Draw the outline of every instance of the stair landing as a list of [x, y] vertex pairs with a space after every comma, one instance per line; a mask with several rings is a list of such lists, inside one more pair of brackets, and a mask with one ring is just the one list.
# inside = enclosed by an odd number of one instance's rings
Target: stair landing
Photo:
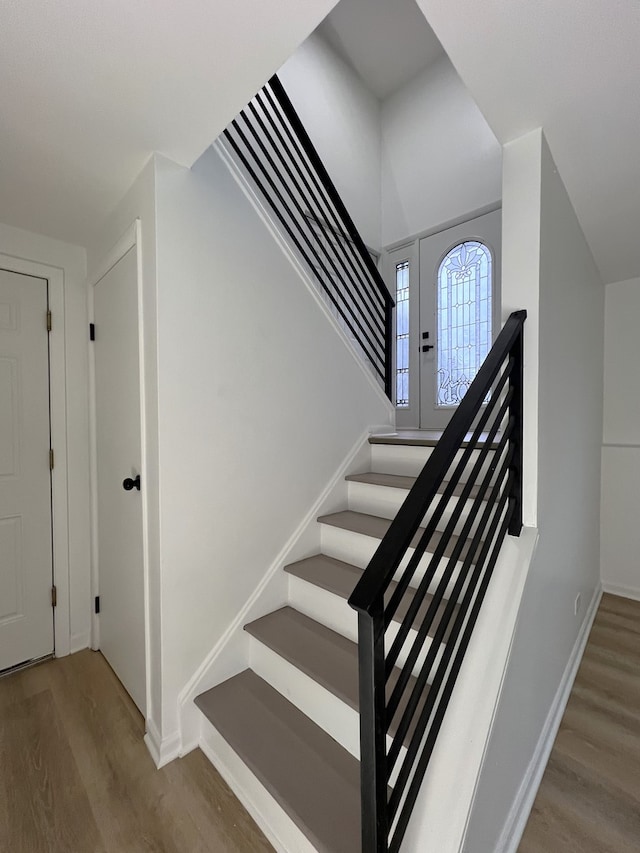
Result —
[[377, 433], [370, 436], [369, 441], [370, 444], [405, 444], [435, 447], [442, 435], [443, 430], [404, 430], [400, 429], [386, 433]]
[[[416, 430], [410, 429], [400, 430], [386, 433], [377, 433], [370, 436], [369, 441], [370, 444], [381, 444], [402, 445], [435, 447], [442, 436], [444, 430]], [[462, 447], [467, 447], [472, 437], [472, 433], [467, 433], [463, 442]], [[479, 441], [479, 445], [485, 444], [487, 437], [487, 433], [481, 433]]]

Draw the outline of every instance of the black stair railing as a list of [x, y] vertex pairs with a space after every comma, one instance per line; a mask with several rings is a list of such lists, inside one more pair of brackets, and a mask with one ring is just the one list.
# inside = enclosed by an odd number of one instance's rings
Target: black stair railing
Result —
[[[505, 534], [519, 535], [522, 525], [523, 329], [527, 312], [519, 310], [510, 316], [348, 601], [358, 614], [362, 813], [362, 853], [395, 853], [399, 850], [489, 583]], [[389, 637], [387, 630], [410, 585], [414, 596], [397, 632]]]
[[278, 77], [274, 76], [224, 131], [224, 139], [282, 226], [291, 244], [314, 278], [330, 309], [356, 349], [369, 366], [390, 398], [392, 383], [392, 312], [394, 302], [369, 251], [365, 245]]

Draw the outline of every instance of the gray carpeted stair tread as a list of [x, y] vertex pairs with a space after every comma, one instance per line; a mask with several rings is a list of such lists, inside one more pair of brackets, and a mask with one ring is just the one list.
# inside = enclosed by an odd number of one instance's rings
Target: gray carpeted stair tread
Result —
[[[347, 475], [345, 479], [348, 481], [393, 488], [403, 489], [409, 491], [413, 486], [417, 478], [412, 476], [398, 475], [375, 472], [363, 472], [365, 473]], [[465, 487], [466, 483], [459, 483], [453, 488], [452, 497], [460, 497]], [[473, 485], [469, 491], [468, 500], [474, 500], [479, 493], [479, 485]], [[444, 481], [438, 489], [438, 494], [444, 494], [448, 483]], [[491, 494], [491, 487], [489, 487], [486, 492], [483, 498], [485, 500], [489, 498]]]
[[[381, 540], [388, 530], [392, 522], [388, 519], [349, 510], [345, 510], [319, 517], [318, 520], [321, 524], [325, 524]], [[452, 534], [444, 549], [444, 557], [449, 558], [458, 542], [458, 536]], [[430, 540], [426, 549], [428, 553], [433, 553], [441, 539], [442, 533], [436, 530]], [[464, 560], [469, 549], [470, 541], [466, 540], [460, 551], [459, 560]], [[424, 533], [424, 528], [419, 528], [412, 540], [411, 547], [415, 547]]]
[[272, 687], [250, 670], [245, 671], [198, 696], [195, 701], [198, 707], [320, 853], [359, 853], [361, 847], [360, 824], [360, 764], [355, 758]]
[[[286, 606], [245, 626], [246, 631], [355, 710], [359, 710], [358, 665], [358, 649], [355, 643], [290, 607]], [[402, 700], [389, 728], [389, 734], [394, 735], [411, 693], [417, 680], [412, 676], [404, 690]], [[390, 695], [400, 675], [400, 670], [397, 666], [390, 676], [386, 692]], [[414, 729], [412, 724], [405, 738], [405, 746], [409, 741]], [[428, 691], [426, 691], [419, 704], [420, 709]], [[416, 723], [418, 714], [413, 716]]]
[[[320, 553], [283, 567], [286, 572], [347, 600], [363, 573], [363, 569]], [[405, 593], [394, 615], [394, 621], [399, 622], [403, 620], [413, 600], [414, 590], [410, 586]], [[427, 594], [414, 619], [413, 625], [417, 628], [422, 621], [433, 598], [431, 594]], [[429, 637], [434, 635], [447, 603], [446, 598], [439, 606], [432, 624], [428, 632]], [[386, 598], [388, 600], [396, 589], [397, 583], [391, 582]], [[459, 608], [456, 604], [449, 624], [454, 620]]]

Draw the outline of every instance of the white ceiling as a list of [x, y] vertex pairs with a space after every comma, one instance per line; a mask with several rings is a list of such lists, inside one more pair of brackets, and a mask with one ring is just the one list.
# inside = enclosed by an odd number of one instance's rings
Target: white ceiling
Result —
[[554, 157], [605, 283], [640, 276], [640, 6], [636, 0], [486, 0], [417, 0], [448, 54], [500, 142], [505, 143], [536, 127], [543, 126]]
[[104, 0], [0, 0], [0, 221], [85, 246], [98, 224], [126, 192], [154, 149], [189, 167], [264, 82], [322, 20], [337, 0]]
[[436, 59], [443, 55], [442, 47], [414, 0], [341, 0], [330, 13], [318, 30], [342, 58], [352, 66], [374, 95], [382, 100], [398, 89]]
[[[239, 109], [336, 4], [330, 0], [2, 0], [0, 14], [0, 221], [80, 244], [87, 243], [95, 226], [123, 195], [154, 149], [190, 166]], [[640, 3], [628, 0], [416, 0], [501, 143], [542, 125], [605, 282], [640, 276]], [[433, 42], [407, 0], [349, 0], [327, 24], [364, 76], [383, 90], [412, 72], [410, 62], [427, 62]], [[364, 52], [346, 39], [369, 26], [381, 28], [366, 36], [376, 47]]]

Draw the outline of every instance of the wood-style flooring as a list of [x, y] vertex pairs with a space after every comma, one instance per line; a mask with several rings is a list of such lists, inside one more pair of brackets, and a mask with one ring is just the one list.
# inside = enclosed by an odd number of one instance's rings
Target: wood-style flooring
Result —
[[519, 849], [519, 853], [640, 853], [640, 602], [604, 594], [559, 731]]
[[[144, 726], [140, 714], [100, 654], [86, 651], [0, 679], [0, 853], [247, 853], [263, 853], [273, 848], [199, 749], [157, 771], [142, 741]], [[640, 602], [604, 595], [520, 848], [518, 853], [640, 853]]]
[[84, 651], [73, 656], [49, 662], [0, 679], [0, 853], [228, 853], [261, 853], [273, 850], [241, 804], [199, 749], [157, 771], [143, 742], [143, 719], [100, 653]]

